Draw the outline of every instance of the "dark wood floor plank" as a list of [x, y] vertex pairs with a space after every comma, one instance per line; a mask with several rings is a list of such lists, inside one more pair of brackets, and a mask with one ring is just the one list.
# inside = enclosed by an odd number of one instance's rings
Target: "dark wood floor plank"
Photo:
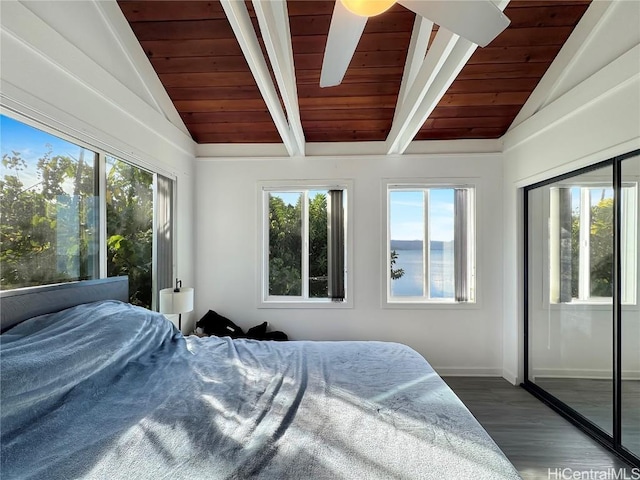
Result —
[[560, 477], [549, 477], [550, 472], [565, 468], [579, 472], [591, 470], [604, 471], [608, 469], [626, 468], [627, 475], [631, 478], [632, 468], [520, 387], [514, 387], [505, 380], [500, 378], [458, 377], [444, 377], [446, 382], [471, 411], [518, 470], [525, 480], [547, 480]]

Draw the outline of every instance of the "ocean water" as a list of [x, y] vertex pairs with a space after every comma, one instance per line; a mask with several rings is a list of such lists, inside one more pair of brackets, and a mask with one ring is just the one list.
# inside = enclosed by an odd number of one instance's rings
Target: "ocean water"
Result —
[[[392, 297], [424, 296], [423, 275], [423, 250], [396, 250], [398, 257], [394, 268], [403, 268], [405, 273], [400, 279], [392, 280], [391, 291]], [[431, 298], [453, 298], [455, 293], [453, 252], [449, 248], [444, 248], [432, 247], [430, 253], [431, 259], [429, 287]]]

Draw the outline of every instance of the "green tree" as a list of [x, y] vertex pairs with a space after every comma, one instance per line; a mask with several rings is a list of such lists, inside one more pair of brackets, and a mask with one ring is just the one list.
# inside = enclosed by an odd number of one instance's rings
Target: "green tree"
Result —
[[[613, 289], [613, 198], [602, 198], [597, 205], [591, 207], [590, 216], [591, 216], [589, 245], [590, 251], [590, 278], [591, 290], [589, 294], [596, 297], [612, 297]], [[579, 211], [575, 211], [572, 216], [572, 298], [579, 298], [579, 280], [580, 218]]]
[[405, 273], [404, 269], [400, 268], [398, 269], [394, 269], [394, 267], [397, 261], [398, 255], [396, 251], [392, 249], [390, 256], [390, 276], [392, 280], [396, 280], [401, 278]]
[[[269, 290], [270, 295], [300, 296], [302, 292], [302, 194], [298, 199], [295, 205], [287, 204], [278, 195], [270, 195], [269, 202]], [[328, 294], [328, 256], [327, 193], [316, 193], [309, 201], [309, 295], [313, 298], [326, 298]]]
[[614, 203], [612, 198], [604, 198], [595, 206], [591, 207], [590, 246], [590, 258], [591, 270], [590, 274], [591, 282], [591, 296], [602, 297], [612, 297], [613, 293], [613, 221]]
[[[1, 270], [0, 288], [7, 289], [88, 278], [92, 275], [91, 266], [95, 264], [89, 256], [90, 251], [89, 242], [93, 241], [96, 225], [91, 216], [94, 211], [93, 168], [69, 156], [53, 155], [50, 144], [48, 150], [36, 163], [37, 182], [26, 188], [20, 176], [28, 167], [20, 152], [13, 151], [11, 155], [4, 154], [2, 160], [2, 178], [0, 182], [0, 257]], [[73, 195], [67, 194], [63, 188], [64, 184], [73, 185]]]
[[295, 205], [287, 204], [279, 196], [271, 195], [269, 199], [269, 293], [273, 295], [296, 296], [301, 295], [301, 259], [302, 251], [301, 224], [302, 220], [301, 209], [301, 196]]
[[328, 236], [327, 195], [319, 193], [309, 200], [309, 296], [313, 298], [328, 298]]
[[[92, 278], [98, 276], [98, 200], [95, 194], [95, 154], [82, 149], [79, 158], [53, 154], [50, 144], [45, 154], [30, 167], [18, 151], [3, 155], [0, 182], [0, 289], [8, 289]], [[151, 308], [152, 284], [152, 260], [153, 177], [150, 173], [115, 159], [110, 164], [107, 181], [107, 275], [129, 275], [131, 303]], [[24, 183], [23, 178], [30, 179], [28, 187]], [[88, 152], [91, 158], [84, 158]]]
[[153, 217], [153, 175], [145, 170], [115, 159], [108, 159], [107, 186], [107, 276], [125, 275], [129, 277], [129, 300], [132, 304], [150, 308], [152, 304], [152, 273]]

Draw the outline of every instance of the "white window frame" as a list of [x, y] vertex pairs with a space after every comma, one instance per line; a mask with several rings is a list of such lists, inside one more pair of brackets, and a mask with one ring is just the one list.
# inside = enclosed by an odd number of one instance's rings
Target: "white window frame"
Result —
[[[382, 291], [382, 308], [441, 308], [472, 309], [479, 308], [479, 302], [477, 286], [478, 281], [477, 258], [478, 241], [476, 227], [476, 220], [478, 208], [478, 187], [474, 182], [470, 182], [466, 179], [443, 179], [441, 183], [427, 180], [422, 181], [383, 180], [383, 224], [385, 229], [383, 236], [383, 262], [381, 267]], [[467, 189], [469, 193], [468, 205], [467, 242], [471, 248], [467, 253], [467, 280], [469, 287], [469, 301], [458, 301], [454, 298], [430, 298], [429, 251], [429, 222], [428, 213], [429, 191], [434, 189]], [[425, 191], [424, 219], [425, 239], [423, 246], [424, 254], [423, 270], [424, 296], [400, 297], [391, 296], [391, 286], [392, 280], [389, 273], [391, 257], [390, 195], [392, 191]]]
[[[338, 180], [298, 180], [264, 181], [258, 182], [258, 210], [260, 214], [259, 225], [258, 254], [257, 289], [258, 295], [257, 304], [258, 308], [353, 308], [352, 254], [353, 248], [352, 233], [352, 204], [351, 197], [353, 189], [353, 180], [340, 179]], [[344, 211], [345, 217], [344, 236], [345, 250], [344, 255], [345, 277], [345, 297], [343, 301], [335, 302], [328, 298], [309, 298], [308, 293], [309, 248], [308, 241], [308, 192], [316, 190], [338, 190], [344, 190]], [[302, 248], [302, 296], [275, 296], [269, 294], [269, 194], [273, 192], [300, 192], [304, 192], [301, 233], [303, 237]]]
[[[604, 188], [613, 189], [612, 184], [595, 181], [588, 182], [564, 183], [552, 186], [556, 188], [580, 188], [580, 194], [579, 266], [578, 297], [573, 297], [570, 303], [553, 300], [559, 296], [556, 290], [560, 288], [559, 282], [550, 280], [557, 276], [555, 264], [547, 254], [548, 265], [546, 269], [549, 283], [547, 291], [547, 302], [551, 305], [611, 305], [613, 297], [603, 297], [591, 296], [590, 234], [591, 212], [591, 202], [590, 191]], [[628, 222], [622, 222], [621, 275], [625, 280], [623, 285], [621, 304], [627, 306], [637, 304], [637, 293], [638, 287], [636, 283], [638, 263], [638, 226], [636, 221], [638, 205], [638, 182], [622, 181], [622, 217], [627, 218]], [[560, 227], [551, 219], [548, 223], [549, 235], [549, 253], [558, 248], [551, 239], [557, 232], [552, 231]], [[549, 199], [549, 217], [553, 219], [551, 209], [556, 203]], [[549, 188], [547, 196], [551, 195]]]

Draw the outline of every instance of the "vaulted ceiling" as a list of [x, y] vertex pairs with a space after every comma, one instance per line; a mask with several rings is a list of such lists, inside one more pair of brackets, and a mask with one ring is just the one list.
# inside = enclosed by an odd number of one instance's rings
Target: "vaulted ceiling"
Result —
[[[282, 143], [284, 130], [277, 127], [272, 112], [281, 108], [291, 124], [299, 119], [305, 142], [337, 142], [384, 141], [394, 134], [394, 116], [405, 98], [414, 101], [414, 97], [401, 90], [411, 86], [403, 76], [408, 55], [416, 49], [409, 44], [416, 33], [414, 13], [397, 4], [383, 14], [369, 20], [342, 84], [336, 87], [320, 88], [319, 81], [324, 49], [335, 1], [286, 1], [297, 97], [293, 103], [298, 110], [292, 113], [282, 92], [277, 90], [276, 104], [268, 106], [249, 65], [253, 60], [242, 47], [220, 1], [118, 0], [121, 9], [194, 140], [199, 143]], [[470, 48], [457, 69], [455, 64], [449, 68], [455, 73], [440, 92], [426, 94], [432, 103], [422, 106], [422, 116], [409, 117], [405, 125], [418, 121], [419, 125], [409, 130], [410, 140], [499, 138], [504, 134], [588, 7], [590, 0], [511, 0], [503, 11], [511, 21], [510, 26], [485, 48]], [[266, 83], [277, 84], [253, 4], [245, 1], [248, 14], [269, 72]], [[436, 25], [427, 40], [431, 48], [438, 29]], [[424, 104], [425, 93], [415, 97]]]

